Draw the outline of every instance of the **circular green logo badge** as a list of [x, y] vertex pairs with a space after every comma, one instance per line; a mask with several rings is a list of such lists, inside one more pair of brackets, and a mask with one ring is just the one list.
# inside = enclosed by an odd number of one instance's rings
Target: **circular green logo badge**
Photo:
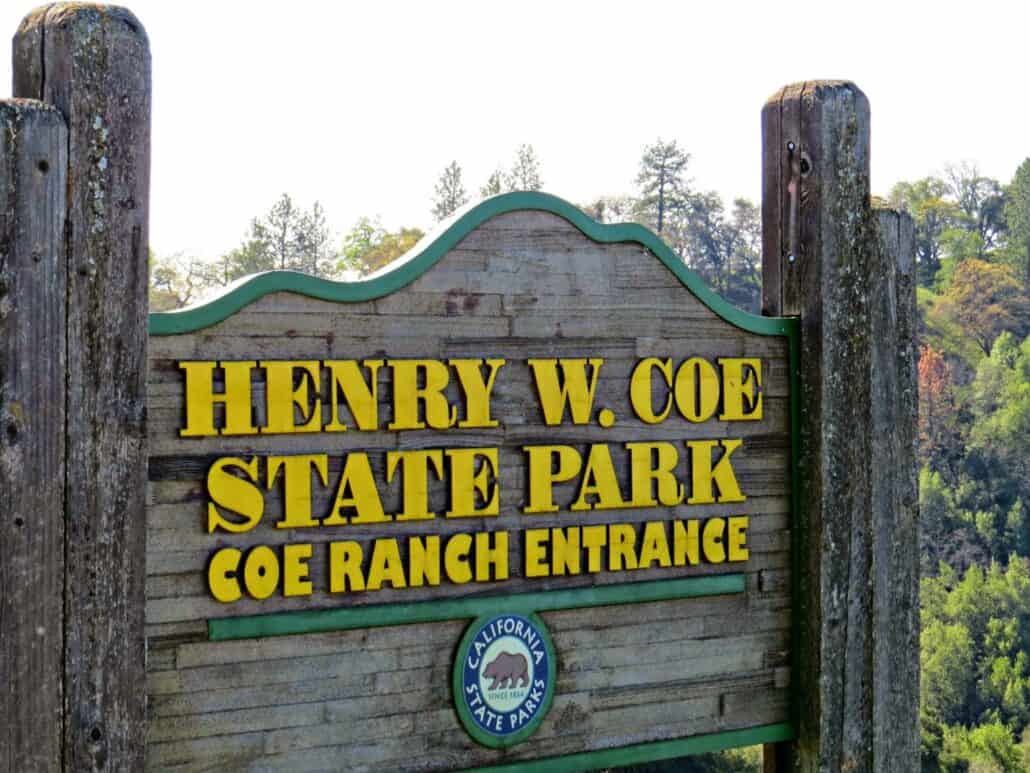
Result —
[[556, 660], [552, 642], [543, 621], [536, 615], [506, 614], [502, 613], [478, 617], [466, 631], [459, 646], [453, 674], [453, 690], [455, 706], [462, 724], [477, 742], [492, 748], [508, 747], [527, 739], [544, 719], [553, 699], [555, 680]]

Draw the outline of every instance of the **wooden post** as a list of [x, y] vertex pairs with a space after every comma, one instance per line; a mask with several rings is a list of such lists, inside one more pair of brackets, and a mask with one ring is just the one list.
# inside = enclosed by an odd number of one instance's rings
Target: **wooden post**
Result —
[[0, 493], [0, 717], [4, 717], [0, 741], [0, 769], [8, 771], [57, 770], [61, 763], [62, 712], [65, 453], [65, 280], [63, 238], [65, 207], [67, 129], [58, 110], [32, 100], [0, 101]]
[[873, 480], [873, 696], [874, 770], [894, 771], [917, 767], [920, 751], [918, 712], [920, 653], [917, 424], [918, 411], [916, 271], [914, 223], [909, 215], [885, 209], [875, 212], [880, 247], [872, 294], [873, 461], [896, 459], [895, 463], [880, 470]]
[[145, 381], [146, 367], [151, 78], [149, 44], [142, 26], [129, 11], [117, 7], [77, 3], [59, 3], [36, 9], [24, 19], [14, 39], [14, 94], [51, 103], [65, 116], [68, 127], [66, 256], [67, 285], [66, 500], [65, 537], [64, 768], [71, 771], [143, 769], [145, 706], [144, 577], [146, 462]]
[[785, 86], [763, 109], [763, 311], [768, 314], [801, 317], [801, 487], [796, 561], [798, 633], [795, 662], [799, 740], [788, 749], [767, 750], [767, 769], [885, 771], [918, 770], [918, 566], [914, 449], [915, 427], [913, 242], [910, 219], [892, 212], [875, 216], [870, 207], [869, 166], [869, 105], [862, 91], [849, 82], [817, 81]]

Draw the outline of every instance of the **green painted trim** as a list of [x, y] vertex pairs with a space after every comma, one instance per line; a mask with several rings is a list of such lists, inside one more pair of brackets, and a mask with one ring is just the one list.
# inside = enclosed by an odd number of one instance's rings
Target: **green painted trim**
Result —
[[511, 212], [525, 210], [549, 212], [566, 220], [597, 243], [636, 243], [648, 249], [708, 308], [723, 319], [739, 328], [761, 335], [785, 335], [793, 324], [789, 319], [757, 316], [736, 308], [707, 286], [703, 280], [683, 263], [660, 237], [638, 223], [600, 224], [573, 205], [553, 195], [537, 192], [515, 192], [492, 197], [459, 211], [439, 233], [425, 237], [407, 253], [382, 270], [356, 282], [338, 282], [291, 271], [272, 271], [245, 277], [229, 287], [221, 296], [201, 305], [176, 311], [151, 313], [149, 317], [149, 335], [164, 336], [188, 333], [214, 325], [267, 294], [282, 291], [292, 292], [322, 300], [340, 302], [361, 302], [383, 297], [404, 287], [422, 275], [465, 237], [489, 219]]
[[796, 738], [795, 726], [788, 722], [738, 730], [734, 730], [696, 736], [688, 738], [654, 742], [556, 757], [468, 769], [477, 773], [514, 773], [525, 771], [536, 773], [569, 773], [613, 767], [631, 765], [735, 748], [788, 741]]
[[491, 619], [511, 614], [503, 605], [497, 605], [493, 612], [476, 618], [467, 628], [460, 642], [452, 668], [452, 702], [461, 723], [469, 735], [481, 745], [494, 749], [509, 748], [529, 738], [536, 730], [547, 715], [553, 702], [556, 686], [557, 656], [549, 630], [539, 615], [532, 613], [523, 616], [534, 624], [540, 632], [548, 659], [548, 666], [545, 696], [541, 707], [533, 719], [517, 732], [508, 736], [498, 736], [482, 730], [476, 722], [462, 697], [464, 663], [476, 634]]
[[325, 632], [360, 628], [436, 622], [464, 618], [474, 618], [493, 612], [501, 606], [509, 613], [526, 614], [563, 609], [650, 602], [682, 598], [741, 593], [745, 592], [746, 580], [742, 573], [590, 587], [566, 590], [533, 592], [504, 597], [483, 596], [357, 607], [288, 612], [208, 620], [208, 639], [216, 641]]

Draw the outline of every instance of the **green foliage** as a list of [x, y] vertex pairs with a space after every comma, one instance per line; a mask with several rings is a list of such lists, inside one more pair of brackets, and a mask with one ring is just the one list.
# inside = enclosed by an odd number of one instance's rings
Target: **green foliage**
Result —
[[732, 214], [727, 216], [723, 203], [716, 192], [691, 194], [683, 219], [674, 218], [675, 238], [667, 230], [666, 240], [674, 239], [673, 247], [707, 283], [734, 304], [754, 312], [758, 311], [761, 293], [760, 259], [761, 225], [757, 207], [748, 200], [739, 198], [734, 201]]
[[936, 577], [927, 577], [922, 581], [921, 706], [924, 770], [983, 770], [1026, 771], [1024, 754], [1015, 741], [1030, 721], [1030, 662], [1030, 566], [1026, 559], [1012, 555], [1006, 567], [995, 561], [985, 570], [973, 564], [961, 578], [945, 564]]
[[219, 260], [217, 275], [223, 284], [253, 273], [272, 270], [294, 270], [318, 276], [332, 276], [338, 258], [332, 244], [332, 237], [324, 211], [317, 201], [309, 211], [298, 208], [289, 195], [284, 193], [265, 216], [252, 220], [250, 228], [241, 244]]
[[703, 754], [628, 767], [609, 769], [609, 773], [762, 773], [762, 747], [756, 746], [715, 753]]
[[543, 185], [540, 170], [540, 165], [532, 145], [524, 144], [517, 149], [514, 163], [511, 169], [505, 176], [505, 186], [508, 191], [537, 191], [542, 189]]
[[921, 341], [938, 351], [945, 353], [951, 361], [960, 364], [963, 370], [973, 371], [984, 354], [979, 346], [965, 334], [962, 328], [942, 311], [938, 306], [941, 302], [941, 296], [933, 290], [925, 287], [917, 287], [916, 291], [918, 312], [919, 337]]
[[1021, 337], [1030, 332], [1030, 300], [1010, 267], [970, 257], [961, 261], [956, 267], [948, 285], [933, 307], [933, 314], [941, 316], [955, 325], [979, 347], [983, 354], [989, 354], [996, 338], [1005, 331], [1010, 331]]
[[918, 277], [921, 285], [942, 290], [950, 284], [949, 270], [970, 258], [984, 260], [1005, 249], [1007, 207], [1005, 193], [997, 180], [983, 176], [974, 163], [946, 164], [943, 176], [933, 176], [912, 182], [900, 182], [891, 189], [889, 200], [891, 206], [908, 211], [912, 216], [915, 224]]
[[544, 188], [540, 168], [540, 163], [532, 144], [522, 144], [517, 149], [511, 169], [505, 170], [500, 167], [493, 171], [479, 191], [480, 198], [485, 198], [506, 192], [521, 191], [538, 191]]
[[433, 202], [432, 214], [437, 222], [448, 217], [468, 201], [468, 196], [462, 181], [462, 171], [456, 160], [452, 162], [443, 171], [435, 187], [435, 194]]
[[480, 197], [485, 198], [503, 193], [503, 180], [504, 174], [502, 170], [496, 169], [489, 177], [484, 185], [480, 189]]
[[346, 271], [362, 272], [364, 258], [385, 238], [386, 232], [377, 218], [370, 218], [363, 215], [343, 237], [339, 268]]
[[391, 262], [413, 248], [425, 234], [419, 229], [406, 227], [394, 232], [387, 232], [377, 220], [362, 216], [344, 237], [339, 269], [353, 271], [361, 275], [367, 275], [385, 267]]
[[1030, 768], [1024, 752], [1017, 744], [1010, 729], [996, 719], [971, 729], [960, 727], [944, 728], [940, 764], [941, 771], [969, 771], [973, 773], [1026, 773]]
[[636, 200], [631, 196], [625, 195], [617, 196], [600, 196], [594, 199], [589, 203], [579, 207], [598, 222], [609, 224], [613, 223], [634, 222], [637, 211]]
[[990, 356], [980, 362], [970, 393], [970, 404], [973, 420], [970, 436], [970, 447], [991, 458], [998, 463], [1016, 471], [1024, 480], [1030, 476], [1030, 336], [1017, 345], [1015, 336], [1005, 331], [996, 340]]
[[961, 219], [961, 211], [957, 204], [947, 199], [948, 187], [944, 181], [934, 177], [929, 177], [913, 182], [903, 182], [896, 184], [890, 193], [889, 202], [892, 207], [908, 211], [912, 215], [915, 225], [917, 258], [920, 282], [925, 285], [931, 284], [941, 265], [944, 249], [942, 242], [942, 235]]
[[940, 722], [956, 722], [962, 720], [969, 691], [972, 685], [973, 645], [968, 628], [961, 624], [946, 624], [938, 620], [934, 620], [923, 628], [921, 650], [921, 704], [925, 712]]
[[1004, 211], [1005, 206], [1002, 188], [997, 180], [983, 176], [975, 163], [966, 161], [945, 165], [945, 179], [951, 199], [956, 202], [963, 215], [966, 228], [977, 236], [980, 247], [975, 257], [984, 258], [987, 251], [996, 246], [1005, 230]]
[[666, 142], [659, 138], [656, 142], [644, 149], [636, 182], [640, 193], [637, 202], [638, 215], [659, 235], [663, 235], [670, 220], [677, 216], [685, 216], [690, 202], [690, 187], [686, 175], [690, 157], [675, 141]]
[[197, 301], [203, 293], [205, 289], [217, 281], [216, 267], [199, 259], [178, 254], [171, 256], [156, 256], [151, 252], [150, 261], [149, 303], [151, 311], [166, 311], [181, 308]]
[[1008, 262], [1013, 266], [1025, 289], [1030, 289], [1030, 158], [1027, 158], [1019, 167], [1006, 191], [1004, 215], [1009, 231], [1009, 252], [1006, 257]]

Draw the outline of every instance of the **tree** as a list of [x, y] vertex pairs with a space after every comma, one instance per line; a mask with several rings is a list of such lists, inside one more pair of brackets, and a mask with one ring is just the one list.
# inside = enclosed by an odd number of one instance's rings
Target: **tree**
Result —
[[[997, 471], [992, 480], [999, 485], [993, 493], [1006, 518], [1021, 520], [1024, 499], [1030, 505], [1030, 335], [1019, 344], [1011, 333], [1005, 332], [1000, 335], [994, 343], [990, 356], [980, 361], [970, 392], [970, 406], [972, 418], [968, 451], [977, 453], [993, 471]], [[1012, 548], [1021, 543], [1030, 549], [1030, 536], [1024, 532], [1016, 532]]]
[[918, 366], [919, 410], [918, 424], [919, 440], [919, 456], [922, 463], [930, 467], [959, 452], [959, 438], [955, 428], [955, 416], [956, 406], [952, 368], [942, 353], [931, 346], [923, 346], [920, 351]]
[[723, 204], [717, 192], [693, 193], [686, 209], [686, 236], [683, 255], [694, 269], [714, 288], [721, 293], [725, 294], [728, 269], [734, 244], [733, 234], [725, 220]]
[[156, 256], [151, 253], [150, 266], [149, 302], [152, 311], [168, 311], [184, 307], [198, 300], [205, 290], [214, 285], [219, 284], [214, 266], [199, 259], [178, 254], [170, 256]]
[[480, 194], [481, 198], [487, 198], [491, 196], [497, 195], [503, 192], [504, 180], [504, 174], [501, 169], [497, 169], [489, 176], [486, 182], [480, 189]]
[[969, 629], [961, 623], [947, 623], [935, 620], [924, 627], [922, 633], [920, 667], [920, 700], [922, 711], [936, 721], [947, 724], [954, 724], [963, 722], [968, 695], [973, 686], [974, 645]]
[[362, 273], [368, 274], [381, 269], [397, 258], [403, 255], [415, 246], [424, 235], [422, 230], [412, 227], [403, 227], [397, 231], [386, 233], [378, 243], [360, 259], [363, 265]]
[[589, 203], [580, 207], [600, 223], [620, 223], [633, 221], [637, 207], [635, 199], [627, 195], [619, 196], [600, 196]]
[[1006, 191], [1005, 216], [1009, 231], [1009, 245], [1014, 255], [1014, 263], [1017, 267], [1017, 276], [1022, 279], [1025, 293], [1030, 291], [1030, 158], [1026, 158], [1018, 168]]
[[978, 235], [980, 247], [976, 257], [985, 258], [986, 252], [996, 245], [998, 237], [1005, 230], [1004, 216], [1004, 200], [1002, 188], [998, 181], [981, 175], [976, 163], [966, 161], [945, 165], [945, 178], [950, 194], [965, 216], [968, 230]]
[[385, 235], [385, 231], [377, 218], [371, 218], [364, 216], [358, 219], [350, 231], [344, 235], [341, 255], [340, 270], [360, 271], [362, 257], [368, 253]]
[[960, 221], [962, 214], [957, 204], [947, 200], [948, 186], [945, 181], [935, 177], [927, 177], [912, 183], [900, 182], [891, 189], [889, 200], [890, 206], [907, 211], [912, 215], [915, 227], [916, 249], [919, 279], [924, 286], [931, 285], [940, 267], [944, 249], [941, 236]]
[[337, 255], [332, 245], [333, 235], [328, 225], [324, 210], [317, 200], [309, 212], [301, 212], [295, 227], [294, 237], [295, 260], [299, 270], [317, 276], [327, 276], [333, 273]]
[[288, 194], [283, 193], [263, 219], [254, 221], [254, 231], [268, 252], [274, 268], [281, 270], [292, 268], [300, 270], [298, 257], [300, 244], [298, 237], [301, 214]]
[[395, 232], [387, 232], [377, 219], [361, 217], [344, 237], [340, 265], [340, 269], [354, 271], [362, 275], [370, 274], [382, 268], [411, 249], [425, 234], [417, 228], [402, 228]]
[[295, 270], [318, 276], [329, 276], [335, 267], [337, 256], [331, 246], [332, 238], [323, 209], [317, 201], [309, 212], [298, 208], [289, 195], [284, 193], [264, 217], [253, 219], [249, 230], [240, 246], [223, 256], [221, 275], [225, 282], [257, 272], [273, 270]]
[[996, 338], [1006, 329], [1021, 337], [1030, 329], [1030, 304], [1023, 287], [1007, 265], [989, 263], [973, 258], [962, 261], [956, 268], [950, 284], [934, 309], [959, 326], [966, 336], [972, 339], [985, 355], [989, 354]]
[[729, 270], [726, 293], [726, 298], [736, 305], [756, 314], [760, 313], [762, 280], [761, 271], [761, 247], [762, 235], [760, 214], [757, 206], [752, 202], [744, 198], [738, 198], [733, 201], [733, 207], [730, 221], [731, 247]]
[[943, 751], [940, 760], [943, 771], [996, 771], [1000, 773], [1024, 773], [1028, 770], [1027, 761], [1013, 737], [1012, 731], [1000, 721], [996, 719], [970, 730], [962, 727], [948, 728], [944, 732]]
[[1026, 727], [1030, 714], [1027, 705], [1030, 640], [1030, 567], [1026, 560], [1010, 555], [1007, 567], [993, 561], [987, 570], [972, 565], [960, 579], [948, 565], [941, 565], [938, 576], [925, 576], [921, 584], [922, 666], [920, 713], [923, 727], [924, 770], [1027, 770], [1017, 762], [1021, 753], [1014, 741]]
[[678, 146], [677, 141], [665, 142], [660, 138], [653, 144], [645, 147], [636, 181], [640, 194], [638, 200], [641, 214], [659, 235], [663, 234], [670, 212], [687, 209], [690, 192], [686, 172], [690, 156]]
[[435, 187], [435, 194], [433, 202], [432, 214], [436, 220], [440, 221], [448, 217], [468, 201], [468, 196], [462, 181], [462, 171], [456, 160], [452, 162], [442, 172]]
[[543, 185], [540, 173], [539, 163], [532, 145], [524, 144], [518, 148], [513, 166], [505, 177], [506, 188], [510, 191], [540, 191]]

